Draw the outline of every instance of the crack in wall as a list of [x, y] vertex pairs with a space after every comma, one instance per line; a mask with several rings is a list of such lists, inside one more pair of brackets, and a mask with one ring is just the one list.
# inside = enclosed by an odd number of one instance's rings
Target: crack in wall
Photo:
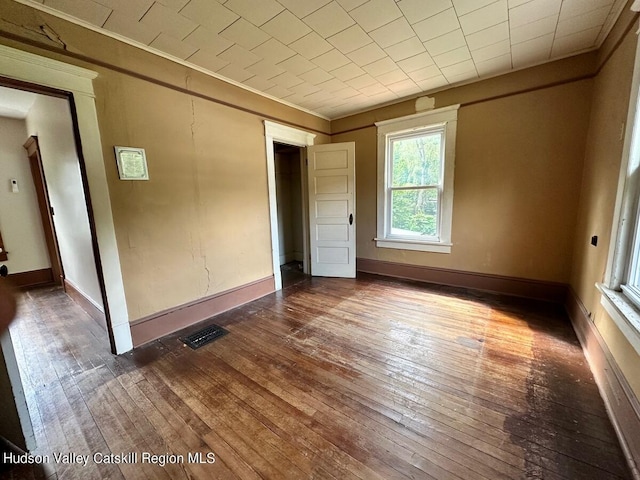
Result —
[[67, 45], [60, 37], [50, 26], [45, 23], [39, 27], [42, 33], [48, 38], [52, 41], [62, 46], [63, 50], [68, 50]]

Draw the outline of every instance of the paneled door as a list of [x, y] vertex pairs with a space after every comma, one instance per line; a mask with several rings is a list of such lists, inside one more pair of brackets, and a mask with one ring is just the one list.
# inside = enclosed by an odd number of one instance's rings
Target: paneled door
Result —
[[311, 265], [311, 275], [316, 276], [356, 278], [356, 253], [355, 186], [355, 142], [345, 143], [308, 146], [309, 210]]

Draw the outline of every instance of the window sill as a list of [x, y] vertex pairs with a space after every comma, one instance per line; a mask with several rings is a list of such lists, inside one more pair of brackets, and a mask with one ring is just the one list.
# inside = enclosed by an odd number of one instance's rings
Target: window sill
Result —
[[376, 247], [420, 251], [439, 253], [450, 253], [452, 245], [451, 243], [437, 242], [423, 242], [414, 240], [396, 239], [389, 239], [375, 238], [376, 243]]
[[630, 300], [626, 298], [622, 292], [615, 291], [608, 288], [602, 284], [598, 283], [595, 285], [602, 294], [601, 303], [606, 311], [614, 321], [620, 330], [638, 354], [640, 356], [640, 314]]

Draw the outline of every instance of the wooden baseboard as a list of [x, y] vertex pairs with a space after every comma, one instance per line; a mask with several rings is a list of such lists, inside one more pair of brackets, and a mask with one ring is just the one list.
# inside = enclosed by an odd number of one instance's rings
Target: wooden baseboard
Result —
[[549, 282], [511, 277], [469, 272], [414, 265], [396, 263], [369, 259], [357, 258], [357, 270], [363, 272], [450, 286], [467, 288], [489, 292], [541, 300], [563, 304], [566, 296], [567, 285], [561, 283]]
[[64, 281], [64, 287], [66, 294], [76, 302], [92, 319], [106, 331], [107, 331], [107, 324], [104, 312], [102, 311], [70, 282], [66, 278]]
[[271, 293], [275, 290], [274, 277], [270, 276], [260, 280], [190, 303], [131, 322], [131, 332], [134, 348], [204, 320], [231, 309], [237, 307]]
[[11, 281], [14, 286], [18, 288], [27, 288], [37, 286], [50, 284], [54, 282], [53, 276], [53, 272], [51, 268], [45, 268], [47, 269], [42, 269], [25, 272], [14, 273], [10, 273], [7, 278]]
[[612, 355], [606, 343], [589, 317], [586, 309], [573, 290], [569, 287], [566, 300], [565, 307], [582, 347], [612, 422], [625, 454], [635, 480], [640, 480], [640, 414], [640, 403]]

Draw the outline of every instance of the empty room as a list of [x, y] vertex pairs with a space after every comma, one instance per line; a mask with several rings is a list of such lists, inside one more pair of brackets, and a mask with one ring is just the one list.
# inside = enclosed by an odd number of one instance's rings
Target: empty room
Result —
[[640, 151], [639, 0], [0, 0], [0, 363], [2, 479], [640, 479]]

